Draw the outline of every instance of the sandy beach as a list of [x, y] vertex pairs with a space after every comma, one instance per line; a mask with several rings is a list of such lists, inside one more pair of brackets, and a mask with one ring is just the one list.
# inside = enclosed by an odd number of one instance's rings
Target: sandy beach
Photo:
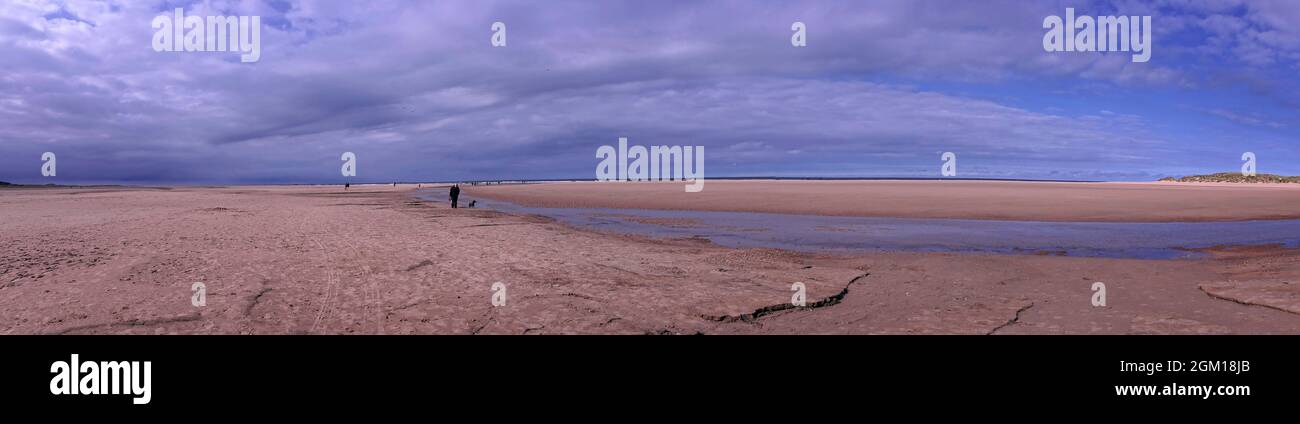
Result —
[[[1300, 264], [1297, 251], [1273, 246], [1239, 246], [1207, 250], [1212, 256], [1195, 260], [1145, 260], [1026, 255], [890, 252], [846, 255], [719, 247], [701, 239], [651, 239], [572, 228], [545, 218], [476, 209], [450, 209], [446, 203], [417, 201], [412, 186], [337, 186], [194, 188], [31, 188], [0, 190], [0, 333], [7, 334], [801, 334], [1149, 334], [1300, 333]], [[683, 194], [680, 184], [540, 184], [466, 187], [467, 194], [543, 205], [714, 209], [862, 215], [1108, 221], [1279, 219], [1300, 216], [1300, 190], [1275, 187], [1227, 187], [1144, 184], [1063, 185], [1054, 183], [920, 182], [777, 182], [756, 198], [756, 182], [710, 181], [703, 193]], [[793, 281], [807, 284], [808, 308], [788, 308]], [[1099, 281], [1107, 284], [1107, 306], [1093, 307], [1091, 285]], [[504, 306], [492, 306], [492, 286], [499, 281], [508, 289]], [[191, 304], [194, 282], [207, 286], [206, 306]]]
[[1133, 222], [1189, 222], [1300, 218], [1300, 184], [1282, 184], [1094, 183], [993, 181], [839, 180], [819, 181], [797, 180], [709, 180], [702, 192], [684, 195], [681, 182], [584, 182], [472, 187], [470, 194], [538, 207], [582, 207], [757, 212], [843, 216], [976, 219], [1042, 221]]

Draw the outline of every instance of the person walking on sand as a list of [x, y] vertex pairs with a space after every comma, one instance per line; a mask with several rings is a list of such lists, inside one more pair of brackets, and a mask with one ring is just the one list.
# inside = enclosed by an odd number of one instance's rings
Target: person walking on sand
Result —
[[460, 191], [458, 184], [450, 188], [450, 199], [452, 208], [457, 208], [457, 203]]

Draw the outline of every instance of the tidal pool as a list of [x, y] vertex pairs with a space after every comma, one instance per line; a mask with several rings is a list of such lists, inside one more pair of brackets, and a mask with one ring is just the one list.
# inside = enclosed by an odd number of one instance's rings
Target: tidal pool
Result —
[[[1179, 223], [1061, 222], [851, 217], [761, 213], [591, 208], [535, 208], [492, 199], [477, 199], [477, 207], [512, 213], [542, 215], [575, 227], [661, 238], [702, 237], [725, 247], [765, 247], [807, 252], [830, 251], [977, 252], [1013, 254], [1052, 254], [1072, 256], [1159, 259], [1191, 258], [1203, 255], [1188, 249], [1225, 245], [1281, 244], [1288, 247], [1300, 247], [1300, 220], [1282, 220]], [[429, 191], [416, 195], [426, 201], [446, 202], [446, 191]]]

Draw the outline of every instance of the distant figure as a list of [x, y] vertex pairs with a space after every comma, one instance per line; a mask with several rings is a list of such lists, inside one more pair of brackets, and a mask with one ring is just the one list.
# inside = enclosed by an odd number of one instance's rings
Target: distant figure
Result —
[[395, 181], [393, 184], [393, 187], [396, 187], [397, 185], [397, 184]]
[[452, 208], [457, 208], [457, 203], [460, 192], [458, 184], [453, 186], [450, 190], [450, 196], [451, 204]]
[[349, 187], [350, 189], [350, 183], [345, 183], [345, 189], [346, 191]]
[[469, 208], [475, 208], [476, 202], [476, 200], [471, 200], [468, 205]]

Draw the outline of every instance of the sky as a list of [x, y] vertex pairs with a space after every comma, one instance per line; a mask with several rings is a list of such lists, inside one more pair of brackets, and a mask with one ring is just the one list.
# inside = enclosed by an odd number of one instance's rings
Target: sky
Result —
[[[596, 150], [625, 136], [632, 145], [705, 146], [706, 178], [746, 176], [809, 177], [939, 177], [944, 151], [957, 154], [957, 177], [1141, 181], [1164, 177], [1241, 170], [1243, 152], [1254, 152], [1259, 173], [1300, 174], [1300, 7], [1294, 0], [1014, 1], [905, 0], [891, 1], [212, 1], [179, 2], [6, 0], [0, 3], [0, 180], [14, 183], [241, 184], [595, 178]], [[1152, 15], [1151, 60], [1133, 63], [1130, 52], [1048, 52], [1043, 49], [1044, 17], [1063, 16], [1068, 6], [1078, 15]], [[178, 8], [188, 15], [260, 16], [260, 60], [245, 64], [235, 52], [155, 52], [153, 20]], [[355, 152], [357, 177], [342, 177], [342, 152]], [[57, 176], [42, 176], [43, 152], [57, 154]], [[793, 22], [805, 23], [807, 46], [791, 46]], [[506, 46], [492, 46], [493, 22], [505, 23]]]

